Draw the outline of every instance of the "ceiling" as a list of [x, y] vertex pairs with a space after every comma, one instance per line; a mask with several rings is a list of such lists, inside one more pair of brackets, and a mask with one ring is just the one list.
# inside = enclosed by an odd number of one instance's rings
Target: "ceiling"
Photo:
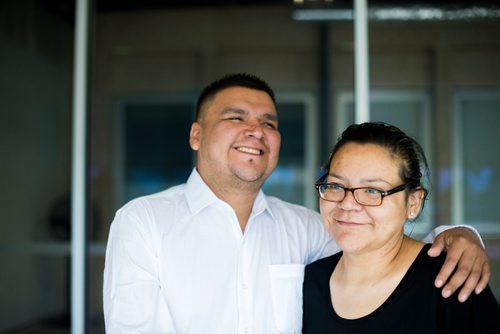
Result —
[[[293, 0], [89, 0], [97, 12], [109, 12], [132, 11], [155, 10], [182, 9], [219, 8], [240, 7], [257, 5], [262, 6], [272, 6], [281, 5], [290, 6], [290, 8], [314, 8], [323, 7], [344, 9], [353, 7], [353, 1], [343, 0], [304, 0], [303, 5], [296, 5]], [[500, 0], [452, 1], [454, 2], [439, 0], [428, 1], [424, 0], [417, 1], [413, 0], [404, 1], [402, 0], [370, 0], [368, 3], [370, 7], [432, 7], [455, 8], [461, 8], [474, 6], [479, 7], [489, 7], [500, 8]], [[41, 6], [46, 8], [57, 15], [63, 17], [67, 20], [73, 21], [76, 0], [32, 0], [37, 6]]]
[[[294, 4], [294, 0], [95, 0], [96, 11], [113, 11], [136, 10], [166, 9], [173, 8], [197, 8], [208, 7], [206, 8], [258, 5], [267, 6], [278, 5], [288, 5], [292, 8], [297, 7], [305, 8], [312, 7], [345, 8], [352, 8], [353, 4], [353, 0], [304, 0], [302, 5]], [[371, 6], [397, 7], [412, 6], [452, 7], [477, 6], [500, 6], [500, 0], [480, 0], [470, 1], [422, 0], [418, 1], [412, 0], [371, 0], [367, 2]]]

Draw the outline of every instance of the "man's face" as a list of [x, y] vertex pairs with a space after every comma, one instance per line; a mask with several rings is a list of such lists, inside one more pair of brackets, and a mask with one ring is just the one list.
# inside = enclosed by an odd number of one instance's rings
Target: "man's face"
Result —
[[210, 185], [216, 183], [220, 186], [246, 186], [251, 185], [259, 188], [276, 167], [278, 160], [280, 145], [280, 134], [278, 130], [278, 122], [276, 110], [273, 102], [268, 94], [262, 91], [240, 87], [231, 87], [218, 92], [212, 99], [206, 102], [202, 108], [200, 121], [193, 123], [190, 134], [190, 147], [197, 152], [197, 168], [203, 179]]

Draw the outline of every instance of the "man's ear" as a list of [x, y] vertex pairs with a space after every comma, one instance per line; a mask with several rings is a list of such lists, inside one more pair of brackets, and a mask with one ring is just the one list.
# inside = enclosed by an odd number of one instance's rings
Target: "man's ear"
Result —
[[199, 150], [200, 143], [201, 129], [201, 125], [197, 122], [193, 122], [191, 127], [189, 139], [190, 147], [195, 151]]

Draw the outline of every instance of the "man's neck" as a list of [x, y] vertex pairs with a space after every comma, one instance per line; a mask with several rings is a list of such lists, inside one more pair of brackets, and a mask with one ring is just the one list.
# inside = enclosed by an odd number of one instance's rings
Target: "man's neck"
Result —
[[215, 192], [216, 196], [231, 206], [235, 212], [241, 229], [244, 234], [244, 232], [249, 219], [252, 212], [253, 206], [258, 193], [258, 191], [251, 192], [240, 189], [236, 189], [232, 188], [231, 191], [226, 191], [226, 190], [222, 192]]
[[255, 184], [240, 182], [241, 183], [217, 182], [217, 180], [213, 180], [207, 181], [200, 175], [206, 184], [219, 199], [225, 202], [233, 208], [237, 217], [242, 232], [244, 232], [252, 211], [253, 206], [260, 189], [260, 186]]

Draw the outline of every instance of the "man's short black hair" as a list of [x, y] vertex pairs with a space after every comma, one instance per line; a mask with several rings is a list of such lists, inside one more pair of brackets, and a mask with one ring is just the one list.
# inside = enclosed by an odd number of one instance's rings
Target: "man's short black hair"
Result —
[[254, 75], [246, 73], [235, 73], [233, 74], [229, 74], [212, 82], [204, 88], [199, 97], [197, 102], [195, 120], [198, 121], [200, 116], [201, 109], [204, 103], [214, 97], [219, 91], [232, 87], [243, 87], [262, 91], [268, 94], [275, 105], [276, 103], [274, 93], [270, 86], [265, 81]]

